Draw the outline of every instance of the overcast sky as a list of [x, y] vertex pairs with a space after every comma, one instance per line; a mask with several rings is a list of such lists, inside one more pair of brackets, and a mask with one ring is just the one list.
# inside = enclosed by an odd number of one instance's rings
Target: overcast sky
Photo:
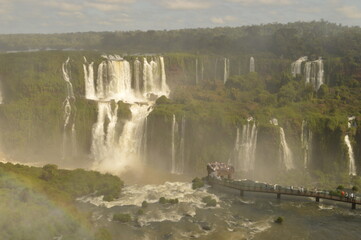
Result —
[[0, 33], [52, 33], [71, 32], [129, 30], [163, 30], [189, 28], [227, 26], [237, 26], [277, 22], [284, 23], [298, 21], [308, 21], [324, 19], [328, 21], [352, 26], [356, 25], [361, 26], [361, 0], [0, 0]]

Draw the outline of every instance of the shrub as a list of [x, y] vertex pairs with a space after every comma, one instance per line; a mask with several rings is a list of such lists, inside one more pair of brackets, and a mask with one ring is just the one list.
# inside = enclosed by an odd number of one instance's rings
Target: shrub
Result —
[[358, 187], [357, 186], [353, 186], [352, 189], [352, 191], [357, 192], [358, 191]]
[[114, 214], [113, 217], [113, 221], [118, 221], [123, 223], [128, 222], [132, 221], [131, 220], [131, 218], [130, 214], [116, 213], [118, 214]]
[[146, 208], [148, 205], [147, 201], [143, 201], [142, 204], [142, 208]]
[[178, 204], [179, 202], [179, 200], [177, 198], [173, 199], [167, 199], [163, 197], [162, 196], [159, 200], [159, 203], [162, 204], [168, 204], [166, 203], [173, 204]]
[[273, 221], [276, 223], [280, 224], [284, 221], [283, 217], [280, 216], [278, 217]]
[[343, 190], [344, 188], [344, 186], [342, 185], [340, 185], [335, 189], [339, 190]]
[[196, 189], [200, 188], [204, 186], [204, 184], [203, 180], [202, 180], [197, 177], [196, 178], [192, 180], [192, 189]]
[[207, 196], [202, 198], [202, 202], [206, 203], [206, 206], [209, 207], [215, 207], [217, 205], [217, 201], [210, 196]]

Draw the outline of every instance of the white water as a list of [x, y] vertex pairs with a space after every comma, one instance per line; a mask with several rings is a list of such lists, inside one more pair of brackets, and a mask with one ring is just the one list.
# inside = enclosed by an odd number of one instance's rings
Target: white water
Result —
[[215, 195], [207, 192], [206, 188], [194, 190], [193, 191], [191, 183], [173, 182], [167, 182], [161, 185], [147, 185], [141, 186], [135, 185], [125, 186], [122, 190], [120, 198], [112, 202], [102, 201], [103, 196], [97, 197], [87, 197], [77, 198], [78, 201], [90, 203], [97, 206], [102, 206], [107, 208], [111, 208], [117, 206], [141, 206], [143, 201], [145, 201], [150, 204], [157, 204], [160, 197], [164, 197], [168, 199], [173, 199], [177, 198], [179, 200], [179, 204], [172, 205], [166, 208], [162, 207], [155, 207], [157, 208], [148, 207], [147, 213], [141, 216], [137, 221], [143, 226], [153, 222], [159, 222], [168, 221], [177, 222], [186, 215], [195, 217], [197, 208], [206, 208], [206, 204], [202, 202], [202, 198], [209, 196], [216, 200], [218, 202], [220, 202], [219, 198]]
[[250, 72], [255, 72], [255, 61], [253, 57], [251, 57], [250, 60]]
[[287, 143], [284, 131], [282, 127], [280, 127], [280, 153], [282, 160], [282, 162], [286, 170], [294, 169], [295, 168], [293, 160], [293, 156], [291, 151]]
[[94, 83], [94, 79], [93, 64], [95, 63], [91, 62], [90, 64], [88, 63], [86, 58], [84, 57], [85, 64], [84, 62], [83, 66], [85, 83], [85, 98], [91, 100], [92, 100], [96, 99]]
[[175, 115], [173, 113], [172, 121], [171, 138], [171, 156], [172, 154], [171, 161], [171, 173], [176, 173], [176, 154], [175, 141], [178, 128], [178, 125], [176, 121]]
[[317, 60], [313, 61], [307, 61], [308, 58], [306, 56], [300, 58], [296, 61], [291, 64], [291, 71], [293, 76], [296, 77], [296, 75], [300, 75], [302, 72], [302, 63], [305, 62], [304, 72], [305, 76], [305, 83], [308, 84], [312, 84], [312, 85], [317, 92], [318, 90], [323, 83], [324, 85], [324, 68], [323, 61], [321, 57]]
[[[152, 110], [155, 99], [149, 99], [153, 95], [160, 96], [164, 95], [167, 96], [170, 92], [166, 82], [163, 57], [159, 57], [149, 63], [146, 58], [143, 58], [143, 90], [140, 86], [140, 72], [135, 69], [136, 76], [132, 77], [129, 61], [123, 60], [120, 56], [104, 56], [105, 60], [99, 64], [96, 82], [97, 82], [97, 87], [94, 100], [98, 101], [98, 113], [97, 122], [94, 124], [92, 132], [92, 145], [91, 150], [94, 161], [93, 169], [118, 174], [126, 169], [140, 166], [145, 161], [146, 145], [146, 118]], [[117, 125], [121, 124], [118, 120], [118, 102], [120, 101], [130, 104], [131, 118], [125, 122], [121, 133], [117, 133]], [[89, 65], [83, 69], [88, 75], [86, 82], [90, 79], [89, 74], [92, 70], [93, 65]], [[135, 60], [134, 64], [135, 68], [140, 64], [139, 60]]]
[[230, 68], [229, 64], [229, 60], [228, 58], [224, 58], [224, 83], [226, 83], [226, 82], [229, 77], [229, 70]]
[[301, 137], [301, 141], [303, 153], [304, 163], [304, 168], [308, 168], [310, 164], [311, 160], [312, 152], [312, 132], [309, 128], [307, 123], [304, 119], [302, 122]]
[[349, 135], [345, 135], [345, 136], [344, 140], [346, 145], [347, 145], [349, 158], [349, 175], [356, 176], [356, 167], [354, 155], [353, 149], [349, 138]]
[[177, 172], [180, 174], [182, 174], [184, 173], [185, 161], [185, 135], [186, 121], [184, 116], [182, 117], [181, 126], [181, 130], [180, 147], [180, 159], [178, 164], [178, 168]]
[[[68, 58], [62, 65], [62, 72], [63, 78], [66, 83], [67, 94], [66, 98], [63, 103], [63, 112], [64, 110], [63, 117], [64, 120], [63, 129], [62, 157], [63, 159], [68, 155], [74, 155], [76, 152], [76, 134], [74, 116], [72, 120], [71, 117], [75, 115], [72, 111], [75, 99], [73, 88], [70, 78], [70, 68], [69, 64], [70, 58]], [[71, 126], [70, 135], [68, 129], [71, 122]], [[70, 136], [70, 144], [69, 141], [69, 134]]]
[[[256, 124], [253, 120], [253, 118], [249, 118], [247, 124], [242, 127], [242, 133], [240, 136], [240, 130], [241, 129], [237, 128], [237, 135], [234, 150], [235, 155], [234, 158], [233, 163], [236, 171], [250, 171], [254, 170], [255, 166], [256, 155], [257, 139], [257, 129]], [[250, 122], [253, 121], [253, 124]]]
[[291, 70], [293, 77], [297, 77], [295, 76], [301, 74], [301, 71], [302, 63], [308, 59], [307, 56], [304, 56], [300, 58], [291, 64]]
[[196, 58], [195, 63], [195, 82], [197, 86], [199, 81], [198, 78], [198, 58]]

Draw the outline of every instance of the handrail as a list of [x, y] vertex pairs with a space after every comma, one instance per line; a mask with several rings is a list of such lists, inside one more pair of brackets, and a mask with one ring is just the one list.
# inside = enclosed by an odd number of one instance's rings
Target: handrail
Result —
[[361, 205], [361, 200], [359, 200], [348, 198], [337, 196], [331, 195], [324, 193], [317, 193], [309, 191], [305, 192], [302, 192], [298, 190], [289, 190], [271, 189], [263, 188], [259, 186], [242, 186], [233, 181], [227, 180], [225, 181], [212, 178], [207, 180], [211, 183], [212, 183], [224, 186], [230, 188], [242, 191], [255, 192], [278, 194], [297, 196], [308, 197], [313, 197], [317, 198], [343, 202], [357, 204]]

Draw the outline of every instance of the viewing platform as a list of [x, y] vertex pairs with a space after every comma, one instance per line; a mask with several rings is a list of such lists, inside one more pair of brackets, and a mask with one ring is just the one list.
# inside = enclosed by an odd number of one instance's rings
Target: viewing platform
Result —
[[320, 202], [320, 199], [324, 199], [341, 202], [350, 203], [352, 209], [356, 209], [356, 205], [361, 205], [361, 198], [356, 196], [350, 197], [346, 197], [331, 195], [326, 191], [309, 190], [305, 188], [295, 187], [284, 187], [276, 184], [274, 185], [254, 181], [250, 180], [236, 180], [224, 178], [219, 178], [209, 175], [207, 178], [207, 182], [212, 186], [221, 186], [226, 188], [233, 189], [240, 191], [240, 196], [244, 196], [244, 192], [252, 192], [272, 194], [276, 194], [277, 199], [281, 199], [281, 195], [288, 195], [302, 197], [310, 197], [315, 198], [316, 202]]

